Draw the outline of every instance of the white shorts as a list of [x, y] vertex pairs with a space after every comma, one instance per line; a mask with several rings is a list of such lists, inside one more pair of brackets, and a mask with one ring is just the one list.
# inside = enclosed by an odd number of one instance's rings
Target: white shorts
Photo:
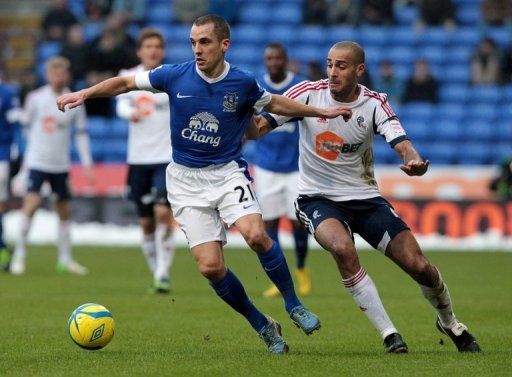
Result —
[[254, 165], [255, 187], [261, 207], [263, 220], [273, 220], [285, 216], [293, 220], [296, 220], [294, 202], [298, 195], [297, 188], [298, 186], [299, 172], [283, 173], [279, 173], [270, 171]]
[[251, 214], [261, 214], [260, 207], [252, 188], [248, 173], [245, 167], [240, 167], [235, 161], [226, 164], [203, 168], [190, 168], [171, 162], [167, 168], [166, 175], [166, 182], [169, 201], [176, 221], [186, 236], [190, 248], [206, 242], [219, 241], [226, 244], [226, 232], [224, 222], [229, 227], [241, 217]]
[[10, 167], [10, 163], [7, 161], [0, 161], [0, 201], [6, 201], [9, 197], [9, 181]]

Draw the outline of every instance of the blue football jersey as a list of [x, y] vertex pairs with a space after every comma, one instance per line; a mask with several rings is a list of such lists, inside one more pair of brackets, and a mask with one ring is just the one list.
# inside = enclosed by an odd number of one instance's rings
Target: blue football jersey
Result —
[[[252, 74], [226, 63], [226, 68], [221, 76], [210, 80], [197, 69], [194, 60], [183, 64], [173, 65], [163, 65], [149, 72], [148, 76], [150, 87], [168, 94], [170, 103], [170, 118], [172, 153], [173, 162], [189, 167], [197, 168], [237, 161], [241, 164], [246, 165], [241, 153], [241, 142], [247, 126], [254, 112], [254, 108], [265, 107], [271, 101], [271, 95], [260, 87]], [[144, 73], [137, 75], [137, 84], [140, 89], [146, 89], [139, 79], [144, 78]]]
[[14, 128], [15, 124], [13, 121], [8, 119], [8, 112], [18, 107], [18, 100], [13, 90], [9, 87], [3, 84], [0, 84], [0, 160], [4, 161], [10, 159], [11, 145], [13, 141]]
[[[253, 160], [254, 164], [267, 170], [282, 173], [286, 173], [298, 171], [299, 145], [299, 132], [298, 121], [294, 120], [286, 123], [271, 132], [256, 142]], [[305, 80], [305, 78], [300, 76], [295, 75], [289, 71], [284, 81], [276, 84], [271, 81], [268, 74], [261, 76], [258, 80], [260, 85], [269, 92], [275, 94], [282, 94], [296, 84]]]

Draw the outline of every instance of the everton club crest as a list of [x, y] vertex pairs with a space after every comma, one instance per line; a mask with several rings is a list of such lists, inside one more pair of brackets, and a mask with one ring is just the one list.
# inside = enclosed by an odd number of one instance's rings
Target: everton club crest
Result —
[[238, 102], [238, 97], [236, 93], [228, 93], [224, 95], [223, 106], [223, 111], [226, 112], [235, 112], [237, 108]]

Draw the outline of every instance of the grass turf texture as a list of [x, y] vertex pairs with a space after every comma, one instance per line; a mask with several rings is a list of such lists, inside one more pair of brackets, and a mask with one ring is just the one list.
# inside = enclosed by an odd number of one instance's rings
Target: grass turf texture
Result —
[[[5, 376], [237, 376], [331, 376], [512, 376], [512, 335], [510, 317], [512, 310], [512, 253], [428, 253], [429, 258], [439, 266], [450, 288], [457, 315], [477, 337], [484, 351], [480, 354], [459, 354], [452, 343], [435, 329], [435, 315], [428, 303], [421, 297], [417, 285], [388, 260], [376, 252], [360, 252], [361, 261], [375, 282], [390, 316], [408, 344], [411, 353], [404, 355], [384, 355], [380, 337], [344, 289], [331, 258], [324, 252], [313, 250], [308, 261], [313, 277], [313, 294], [302, 301], [322, 319], [322, 329], [307, 337], [290, 322], [280, 299], [270, 300], [260, 297], [269, 282], [255, 257], [247, 250], [226, 250], [226, 261], [243, 282], [251, 298], [261, 310], [277, 319], [283, 326], [283, 335], [291, 347], [290, 354], [283, 357], [268, 354], [264, 345], [245, 320], [220, 300], [197, 271], [191, 255], [183, 249], [178, 250], [172, 272], [173, 292], [168, 296], [154, 296], [146, 293], [151, 280], [140, 252], [135, 249], [76, 247], [76, 258], [92, 271], [86, 278], [55, 273], [55, 253], [53, 247], [30, 247], [26, 276], [0, 275], [0, 326], [2, 333], [0, 344], [0, 375]], [[73, 344], [66, 330], [67, 318], [76, 307], [87, 302], [99, 303], [111, 310], [116, 321], [116, 333], [111, 343], [101, 351], [85, 351]], [[290, 264], [295, 259], [289, 250], [286, 255]]]

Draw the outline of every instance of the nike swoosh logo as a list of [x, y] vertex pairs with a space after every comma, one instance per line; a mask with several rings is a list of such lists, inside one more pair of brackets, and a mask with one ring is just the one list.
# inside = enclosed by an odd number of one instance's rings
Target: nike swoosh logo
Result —
[[179, 92], [177, 95], [177, 98], [189, 98], [194, 96], [191, 95], [181, 95]]
[[249, 205], [244, 205], [243, 208], [246, 209], [250, 208], [251, 207], [255, 205], [253, 204]]

